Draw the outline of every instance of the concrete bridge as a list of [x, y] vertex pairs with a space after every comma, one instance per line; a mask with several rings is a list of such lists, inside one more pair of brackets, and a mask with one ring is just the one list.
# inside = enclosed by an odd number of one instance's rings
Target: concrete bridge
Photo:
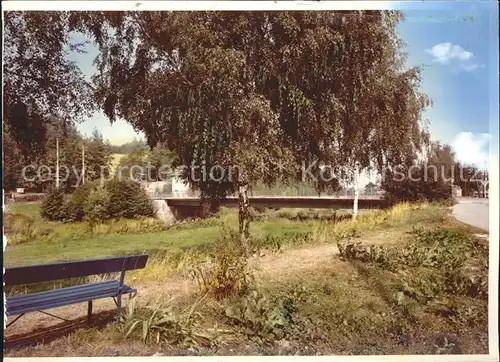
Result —
[[[262, 208], [317, 208], [340, 209], [353, 209], [354, 198], [343, 196], [338, 197], [326, 196], [250, 196], [249, 200], [251, 207]], [[154, 197], [153, 202], [158, 217], [167, 222], [192, 217], [203, 217], [205, 208], [200, 197]], [[358, 200], [358, 209], [383, 209], [389, 206], [386, 201], [380, 197], [374, 196], [360, 196]], [[220, 201], [220, 206], [234, 208], [238, 207], [238, 197], [228, 197]]]
[[[354, 197], [310, 196], [249, 196], [250, 206], [260, 208], [318, 208], [341, 209], [348, 209], [353, 207]], [[172, 198], [163, 198], [169, 207], [197, 207], [201, 205], [201, 199], [196, 197], [188, 197]], [[385, 208], [387, 206], [384, 200], [379, 197], [368, 197], [360, 196], [358, 200], [358, 208], [361, 209]], [[238, 207], [238, 197], [228, 197], [220, 201], [220, 205], [226, 207]]]

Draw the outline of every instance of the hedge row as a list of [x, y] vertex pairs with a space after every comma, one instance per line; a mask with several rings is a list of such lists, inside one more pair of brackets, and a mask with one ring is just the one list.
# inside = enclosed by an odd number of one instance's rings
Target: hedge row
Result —
[[65, 201], [63, 191], [59, 189], [51, 189], [42, 203], [41, 208], [41, 216], [47, 220], [56, 221], [81, 221], [85, 219], [94, 222], [107, 219], [116, 218], [127, 218], [131, 219], [143, 217], [154, 217], [154, 212], [152, 203], [146, 192], [138, 183], [131, 181], [121, 181], [113, 180], [102, 186], [93, 183], [89, 183], [79, 187], [73, 192], [70, 200]]

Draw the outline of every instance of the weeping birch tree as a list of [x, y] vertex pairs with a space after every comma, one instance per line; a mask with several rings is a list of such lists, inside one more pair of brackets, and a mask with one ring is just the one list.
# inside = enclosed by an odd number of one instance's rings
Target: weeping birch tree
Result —
[[220, 199], [236, 191], [239, 196], [239, 228], [243, 247], [247, 249], [249, 236], [248, 185], [259, 182], [269, 185], [307, 178], [321, 184], [321, 176], [326, 166], [337, 165], [335, 179], [351, 178], [353, 166], [381, 170], [413, 157], [428, 139], [421, 113], [428, 104], [428, 98], [419, 92], [419, 68], [404, 69], [403, 43], [396, 34], [396, 25], [403, 19], [399, 12], [385, 11], [311, 12], [142, 12], [76, 13], [70, 19], [71, 25], [93, 38], [100, 50], [97, 60], [98, 72], [94, 78], [95, 94], [98, 104], [111, 120], [124, 119], [146, 135], [150, 147], [160, 142], [177, 154], [179, 165], [187, 165], [183, 177], [215, 206]]

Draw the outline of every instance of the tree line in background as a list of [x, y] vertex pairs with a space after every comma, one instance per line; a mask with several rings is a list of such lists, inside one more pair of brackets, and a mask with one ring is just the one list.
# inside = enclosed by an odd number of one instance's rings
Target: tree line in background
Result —
[[149, 149], [148, 145], [143, 141], [141, 140], [135, 139], [132, 141], [128, 142], [121, 145], [109, 145], [109, 149], [112, 154], [128, 154], [133, 152], [137, 152], [146, 151]]
[[[150, 149], [148, 146], [139, 148], [132, 148], [125, 144], [120, 150], [135, 149], [119, 160], [117, 167], [117, 172], [122, 174], [120, 178], [137, 180], [158, 181], [166, 181], [166, 177], [174, 175], [174, 170], [170, 170], [170, 166], [176, 158], [175, 154], [158, 145]], [[131, 143], [131, 145], [135, 145], [135, 143]]]
[[44, 192], [56, 183], [57, 143], [59, 148], [60, 186], [63, 191], [70, 192], [77, 186], [82, 183], [82, 160], [85, 159], [85, 181], [92, 181], [101, 177], [101, 165], [106, 173], [110, 171], [105, 169], [111, 164], [111, 153], [101, 134], [95, 129], [90, 137], [84, 137], [78, 132], [73, 124], [68, 124], [57, 118], [52, 118], [45, 123], [46, 133], [41, 146], [28, 150], [23, 150], [22, 140], [15, 136], [7, 124], [4, 129], [3, 136], [4, 145], [3, 174], [4, 189], [11, 190], [18, 188], [25, 188], [33, 192]]
[[[488, 176], [487, 171], [481, 170], [474, 166], [461, 164], [456, 158], [450, 146], [446, 144], [442, 144], [438, 142], [431, 142], [420, 159], [416, 160], [410, 164], [402, 165], [396, 170], [388, 170], [382, 180], [381, 186], [386, 192], [386, 196], [391, 202], [410, 201], [433, 201], [446, 200], [452, 198], [451, 189], [452, 184], [461, 187], [463, 196], [473, 196], [475, 193], [479, 195], [484, 194], [488, 188], [483, 186], [482, 180], [487, 180]], [[399, 171], [399, 175], [395, 174]]]
[[[144, 141], [136, 140], [120, 145], [111, 145], [96, 128], [90, 137], [82, 136], [73, 124], [65, 124], [59, 120], [51, 120], [46, 124], [47, 130], [43, 147], [22, 153], [19, 140], [15, 139], [7, 127], [3, 131], [4, 152], [3, 157], [3, 174], [4, 190], [11, 191], [17, 188], [23, 188], [31, 192], [45, 192], [55, 185], [57, 158], [57, 142], [59, 150], [60, 187], [63, 192], [70, 193], [77, 187], [83, 184], [82, 176], [83, 158], [85, 162], [85, 182], [109, 178], [112, 171], [112, 155], [117, 154], [126, 154], [119, 161], [117, 167], [122, 169], [122, 179], [141, 180], [141, 170], [152, 169], [142, 177], [150, 176], [149, 181], [156, 181], [159, 177], [157, 170], [164, 165], [170, 165], [175, 157], [173, 153], [158, 146], [150, 149]], [[139, 168], [133, 168], [136, 164]]]
[[[216, 210], [220, 197], [237, 192], [240, 200], [239, 226], [242, 245], [247, 248], [249, 232], [248, 186], [259, 183], [269, 186], [294, 183], [302, 178], [300, 167], [304, 161], [315, 164], [310, 173], [318, 189], [337, 189], [342, 182], [351, 181], [356, 167], [380, 172], [421, 162], [418, 157], [430, 144], [423, 110], [432, 103], [420, 90], [420, 67], [405, 68], [404, 42], [395, 31], [403, 15], [395, 11], [170, 12], [9, 12], [5, 14], [4, 121], [22, 151], [44, 149], [51, 117], [58, 115], [65, 124], [80, 121], [88, 114], [100, 108], [110, 120], [123, 119], [145, 134], [149, 147], [161, 146], [176, 153], [174, 164], [229, 167], [236, 164], [239, 168], [234, 178], [222, 177], [220, 181], [200, 178], [199, 173], [188, 170], [182, 175]], [[97, 46], [96, 71], [90, 82], [66, 55], [70, 52], [84, 52], [84, 45], [71, 41], [74, 33], [81, 33]], [[385, 179], [382, 185], [402, 199], [428, 194], [430, 188], [440, 188], [429, 199], [441, 194], [442, 184], [422, 187], [410, 183], [401, 187]], [[326, 183], [316, 182], [324, 164], [342, 166], [346, 172]]]
[[76, 188], [70, 197], [66, 197], [62, 189], [58, 188], [51, 188], [44, 199], [41, 206], [41, 216], [46, 219], [52, 221], [75, 222], [86, 220], [90, 222], [91, 226], [100, 223], [105, 220], [115, 218], [124, 218], [133, 219], [143, 217], [153, 217], [154, 213], [152, 203], [145, 191], [138, 183], [128, 180], [121, 181], [114, 179], [101, 184], [100, 182], [90, 182]]

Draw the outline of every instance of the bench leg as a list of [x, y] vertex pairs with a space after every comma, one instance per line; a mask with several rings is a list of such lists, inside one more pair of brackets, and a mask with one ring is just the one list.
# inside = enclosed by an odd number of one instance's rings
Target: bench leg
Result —
[[13, 324], [23, 316], [24, 316], [25, 313], [23, 313], [21, 314], [15, 318], [12, 322], [8, 323], [5, 328], [6, 329]]
[[120, 293], [117, 297], [116, 303], [117, 307], [116, 318], [116, 323], [118, 323], [120, 322], [121, 310], [121, 306], [122, 296]]
[[92, 300], [89, 300], [88, 303], [88, 325], [92, 325]]

